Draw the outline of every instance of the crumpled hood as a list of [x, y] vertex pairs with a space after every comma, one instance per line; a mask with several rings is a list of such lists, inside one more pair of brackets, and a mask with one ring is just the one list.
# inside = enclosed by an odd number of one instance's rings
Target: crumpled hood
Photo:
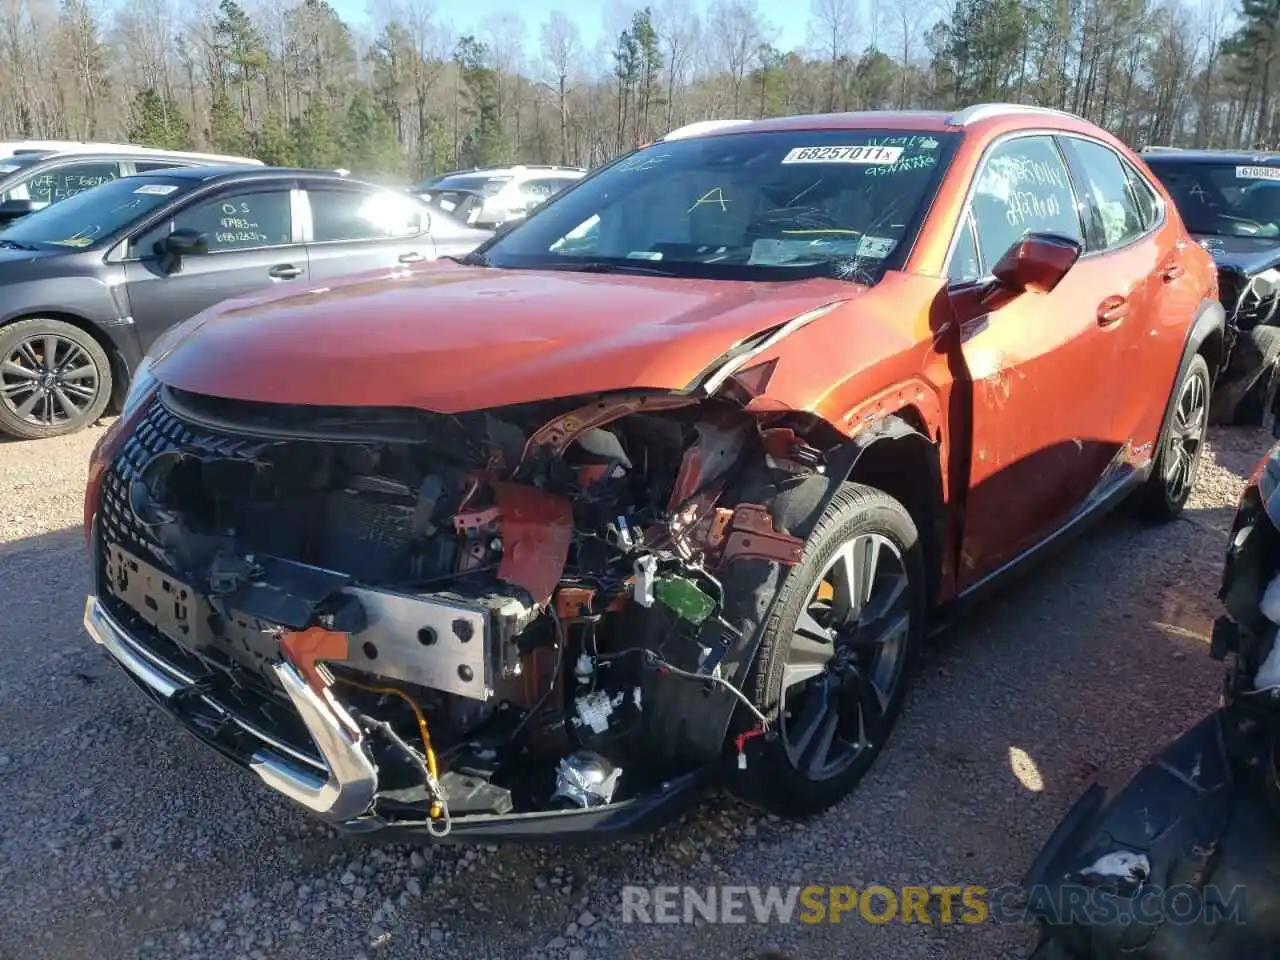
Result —
[[189, 320], [159, 342], [153, 351], [153, 372], [162, 383], [189, 392], [251, 401], [321, 405], [409, 407], [449, 413], [566, 396], [629, 389], [680, 390], [739, 340], [834, 301], [859, 298], [870, 289], [850, 282], [822, 279], [774, 284], [466, 267], [446, 262], [408, 271], [356, 274], [326, 286], [224, 303]]

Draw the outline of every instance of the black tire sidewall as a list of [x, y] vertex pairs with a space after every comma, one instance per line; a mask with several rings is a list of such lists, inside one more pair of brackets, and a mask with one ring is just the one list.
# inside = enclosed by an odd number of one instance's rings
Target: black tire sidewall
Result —
[[[1186, 373], [1177, 383], [1168, 426], [1151, 480], [1158, 486], [1158, 500], [1156, 506], [1156, 519], [1168, 520], [1175, 519], [1181, 514], [1197, 480], [1207, 437], [1208, 412], [1212, 397], [1212, 383], [1207, 362], [1198, 354], [1193, 357]], [[1196, 376], [1201, 378], [1205, 393], [1205, 419], [1204, 430], [1190, 469], [1185, 491], [1179, 499], [1171, 498], [1165, 476], [1168, 457], [1173, 441], [1173, 419], [1176, 414], [1177, 405], [1188, 382]]]
[[843, 543], [862, 534], [878, 534], [891, 541], [902, 557], [907, 571], [912, 610], [902, 672], [871, 745], [846, 769], [824, 781], [810, 780], [793, 767], [778, 736], [765, 741], [745, 773], [738, 771], [742, 795], [776, 813], [802, 817], [817, 813], [848, 795], [871, 769], [896, 722], [920, 658], [927, 614], [925, 565], [919, 534], [908, 512], [898, 501], [873, 488], [847, 483], [842, 486], [809, 537], [804, 556], [783, 583], [773, 615], [768, 622], [747, 691], [753, 702], [770, 718], [772, 728], [776, 730], [784, 673], [795, 623], [827, 561]]
[[17, 344], [23, 340], [48, 334], [65, 338], [77, 344], [91, 359], [98, 371], [98, 391], [92, 403], [80, 417], [55, 426], [44, 427], [17, 419], [6, 407], [0, 404], [0, 432], [21, 439], [44, 439], [78, 432], [98, 420], [103, 414], [112, 397], [113, 373], [108, 355], [94, 337], [78, 327], [60, 320], [36, 318], [16, 322], [0, 328], [0, 358], [7, 358]]

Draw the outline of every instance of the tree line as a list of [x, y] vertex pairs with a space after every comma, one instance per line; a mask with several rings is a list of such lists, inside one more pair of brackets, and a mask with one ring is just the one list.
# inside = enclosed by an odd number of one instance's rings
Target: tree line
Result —
[[114, 140], [251, 155], [273, 164], [349, 169], [363, 176], [403, 180], [455, 168], [515, 162], [594, 166], [685, 123], [697, 120], [888, 108], [946, 108], [992, 99], [1033, 103], [1079, 113], [1133, 144], [1260, 147], [1280, 141], [1280, 66], [1273, 66], [1280, 43], [1280, 0], [1080, 0], [876, 0], [810, 0], [807, 41], [800, 50], [778, 47], [779, 30], [757, 0], [659, 0], [616, 16], [607, 43], [588, 47], [577, 22], [560, 11], [537, 23], [526, 23], [514, 7], [459, 35], [428, 0], [380, 0], [368, 23], [346, 23], [325, 0], [136, 0], [101, 7], [95, 0], [0, 0], [0, 138]]

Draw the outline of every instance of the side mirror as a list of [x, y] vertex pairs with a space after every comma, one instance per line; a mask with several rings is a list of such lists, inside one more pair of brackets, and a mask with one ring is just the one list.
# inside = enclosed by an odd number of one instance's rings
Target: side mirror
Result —
[[1081, 253], [1080, 244], [1072, 239], [1049, 233], [1031, 233], [1016, 241], [994, 265], [992, 273], [999, 284], [1018, 294], [1026, 292], [1045, 294], [1052, 291], [1074, 265]]
[[953, 285], [948, 291], [949, 300], [962, 323], [997, 310], [1026, 293], [1045, 294], [1053, 290], [1076, 262], [1082, 252], [1080, 244], [1073, 239], [1049, 233], [1030, 233], [1014, 242], [992, 268], [991, 277]]
[[0, 223], [6, 223], [14, 221], [26, 216], [36, 209], [34, 202], [29, 199], [9, 199], [0, 204]]
[[184, 229], [174, 231], [155, 243], [155, 252], [160, 258], [159, 268], [166, 273], [176, 273], [181, 271], [183, 256], [207, 253], [207, 235], [193, 230]]

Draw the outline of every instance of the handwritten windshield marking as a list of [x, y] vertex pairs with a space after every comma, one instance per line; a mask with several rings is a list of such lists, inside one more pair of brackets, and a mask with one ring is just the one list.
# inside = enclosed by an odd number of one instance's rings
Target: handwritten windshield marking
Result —
[[727, 212], [727, 201], [724, 195], [721, 187], [716, 187], [709, 190], [691, 205], [687, 212], [691, 214], [695, 209], [704, 204], [714, 204], [718, 203], [722, 212]]

